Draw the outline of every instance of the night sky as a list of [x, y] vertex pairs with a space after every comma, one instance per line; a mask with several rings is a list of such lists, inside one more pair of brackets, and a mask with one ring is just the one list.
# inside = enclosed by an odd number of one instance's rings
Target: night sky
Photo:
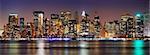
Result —
[[61, 11], [68, 10], [74, 12], [74, 11], [78, 11], [79, 15], [81, 15], [81, 11], [85, 10], [90, 16], [91, 17], [93, 17], [95, 12], [96, 11], [101, 18], [101, 23], [108, 22], [106, 21], [118, 20], [120, 19], [120, 15], [127, 13], [127, 12], [132, 14], [133, 15], [137, 12], [148, 12], [149, 0], [0, 0], [0, 28], [2, 28], [4, 24], [7, 24], [8, 20], [8, 14], [11, 13], [18, 13], [19, 15], [19, 17], [24, 17], [27, 23], [27, 21], [29, 21], [33, 20], [33, 17], [32, 12], [35, 10], [39, 10], [44, 11], [46, 15], [45, 16], [45, 17], [50, 18], [50, 14], [55, 13], [59, 13]]

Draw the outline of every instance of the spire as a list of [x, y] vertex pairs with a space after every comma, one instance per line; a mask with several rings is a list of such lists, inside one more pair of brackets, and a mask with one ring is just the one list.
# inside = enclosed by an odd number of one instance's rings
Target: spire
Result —
[[86, 12], [84, 11], [83, 10], [81, 16], [86, 16]]

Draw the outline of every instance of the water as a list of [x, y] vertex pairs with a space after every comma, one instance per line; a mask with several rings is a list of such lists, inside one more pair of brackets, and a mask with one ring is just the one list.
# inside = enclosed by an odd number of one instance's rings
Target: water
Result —
[[150, 55], [149, 52], [150, 51], [149, 44], [150, 41], [134, 40], [136, 41], [44, 41], [40, 40], [38, 41], [0, 41], [0, 55]]

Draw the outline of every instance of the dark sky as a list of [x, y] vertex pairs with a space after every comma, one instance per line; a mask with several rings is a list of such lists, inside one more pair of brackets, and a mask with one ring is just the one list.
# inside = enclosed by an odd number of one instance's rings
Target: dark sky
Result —
[[40, 10], [44, 11], [46, 15], [44, 16], [49, 18], [51, 13], [59, 13], [60, 11], [67, 10], [74, 12], [74, 11], [78, 11], [79, 14], [81, 14], [81, 11], [85, 10], [89, 15], [90, 13], [90, 15], [92, 18], [96, 10], [98, 13], [98, 14], [101, 18], [102, 23], [109, 21], [115, 20], [119, 20], [120, 16], [121, 15], [127, 13], [125, 12], [130, 12], [131, 14], [135, 14], [137, 12], [143, 12], [148, 11], [149, 1], [150, 0], [0, 0], [0, 14], [1, 12], [0, 21], [0, 28], [3, 28], [1, 27], [9, 21], [7, 21], [8, 19], [8, 14], [11, 13], [18, 13], [19, 15], [19, 17], [23, 17], [27, 20], [25, 21], [33, 20], [32, 12], [35, 10]]

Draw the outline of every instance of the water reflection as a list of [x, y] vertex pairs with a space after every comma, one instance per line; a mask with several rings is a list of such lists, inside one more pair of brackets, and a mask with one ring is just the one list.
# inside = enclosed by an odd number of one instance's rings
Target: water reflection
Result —
[[37, 49], [38, 47], [37, 54], [35, 55], [45, 55], [44, 45], [45, 45], [44, 41], [42, 40], [38, 40], [37, 43]]
[[133, 42], [134, 46], [134, 55], [144, 55], [144, 50], [143, 49], [144, 45], [144, 41], [142, 40], [136, 40]]
[[150, 41], [143, 41], [139, 40], [131, 41], [66, 41], [68, 42], [62, 41], [53, 41], [53, 42], [38, 40], [40, 41], [1, 41], [0, 46], [0, 55], [149, 55], [149, 43]]
[[88, 55], [88, 53], [89, 53], [87, 48], [88, 46], [88, 42], [82, 41], [80, 41], [79, 46], [81, 47], [80, 50], [80, 55]]

